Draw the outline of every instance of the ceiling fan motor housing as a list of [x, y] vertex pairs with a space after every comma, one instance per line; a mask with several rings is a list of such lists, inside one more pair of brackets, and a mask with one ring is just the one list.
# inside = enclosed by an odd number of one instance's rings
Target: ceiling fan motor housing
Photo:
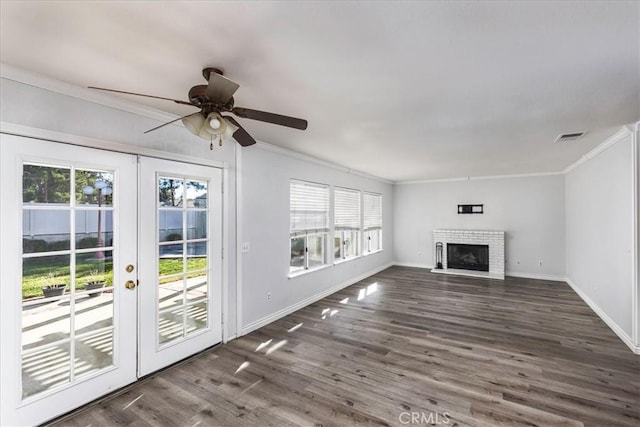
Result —
[[189, 100], [192, 104], [200, 108], [202, 108], [205, 115], [211, 112], [231, 111], [234, 105], [234, 99], [232, 96], [226, 104], [220, 104], [211, 100], [206, 94], [208, 86], [206, 85], [196, 85], [190, 89], [188, 94]]
[[207, 67], [202, 70], [202, 73], [204, 78], [208, 83], [210, 76], [211, 72], [213, 72], [220, 75], [224, 75], [224, 74], [223, 70], [217, 67]]

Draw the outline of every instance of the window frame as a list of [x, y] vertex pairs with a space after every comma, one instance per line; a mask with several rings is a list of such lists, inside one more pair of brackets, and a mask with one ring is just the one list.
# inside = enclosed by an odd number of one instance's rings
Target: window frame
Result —
[[[333, 227], [332, 252], [334, 259], [334, 264], [338, 264], [344, 262], [359, 258], [362, 252], [362, 210], [362, 193], [360, 190], [344, 187], [334, 186], [333, 191]], [[355, 195], [357, 200], [357, 213], [351, 212], [352, 219], [346, 219], [345, 223], [352, 223], [349, 225], [343, 224], [339, 224], [337, 218], [338, 205], [336, 202], [336, 193], [340, 192], [347, 193], [351, 193]], [[345, 237], [347, 233], [356, 233], [351, 240], [355, 247], [354, 254], [346, 257], [346, 246], [347, 240]], [[337, 248], [336, 245], [336, 239], [339, 239], [339, 245], [340, 257], [336, 257]], [[357, 218], [357, 223], [353, 223], [353, 217]]]
[[[331, 189], [329, 185], [320, 183], [291, 178], [290, 181], [290, 203], [289, 207], [290, 221], [290, 227], [289, 244], [290, 250], [289, 275], [290, 278], [313, 271], [315, 271], [329, 266], [328, 253], [328, 244], [330, 217], [330, 205]], [[326, 191], [325, 204], [325, 210], [317, 212], [323, 212], [326, 217], [325, 227], [310, 227], [299, 229], [294, 229], [293, 225], [292, 192], [294, 185], [303, 185], [320, 188]], [[320, 236], [322, 244], [321, 264], [310, 267], [309, 244], [309, 239], [314, 236]], [[303, 238], [302, 263], [302, 267], [292, 267], [293, 250], [293, 240]]]
[[[362, 256], [361, 251], [361, 230], [336, 230], [334, 233], [334, 244], [333, 248], [334, 258], [334, 264], [338, 264], [356, 259]], [[355, 245], [355, 252], [353, 255], [345, 256], [346, 250], [345, 248], [346, 244], [345, 233], [355, 233], [355, 237], [351, 240], [353, 245]], [[335, 244], [336, 243], [335, 239], [339, 239], [339, 244], [341, 257], [336, 257], [335, 255], [337, 248]]]
[[[366, 192], [362, 192], [362, 204], [363, 226], [363, 230], [362, 234], [363, 238], [363, 254], [364, 256], [377, 253], [383, 251], [383, 243], [382, 239], [383, 235], [383, 195], [380, 193]], [[369, 197], [374, 197], [379, 199], [378, 206], [379, 204], [379, 214], [378, 221], [379, 225], [375, 224], [367, 226], [367, 220], [370, 216], [367, 215], [367, 207], [366, 198]], [[373, 233], [377, 234], [378, 247], [374, 249], [371, 248], [372, 236]]]

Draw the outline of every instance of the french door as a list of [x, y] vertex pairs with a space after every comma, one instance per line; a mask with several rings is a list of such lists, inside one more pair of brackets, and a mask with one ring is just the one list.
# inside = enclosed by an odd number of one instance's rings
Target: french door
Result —
[[142, 158], [132, 155], [42, 141], [2, 134], [0, 138], [0, 328], [1, 411], [0, 425], [34, 425], [53, 418], [134, 381], [138, 378], [221, 341], [221, 270], [220, 266], [221, 224], [220, 169]]
[[140, 270], [139, 302], [140, 312], [140, 340], [138, 372], [141, 377], [206, 348], [222, 340], [221, 270], [222, 248], [221, 195], [222, 181], [220, 169], [151, 158], [140, 158], [140, 235], [145, 237], [139, 238]]

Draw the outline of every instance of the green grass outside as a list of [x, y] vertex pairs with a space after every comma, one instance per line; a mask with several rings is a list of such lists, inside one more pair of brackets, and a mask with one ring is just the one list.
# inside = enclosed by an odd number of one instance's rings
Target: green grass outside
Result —
[[[41, 288], [46, 285], [65, 284], [69, 291], [71, 280], [69, 259], [68, 255], [25, 259], [23, 263], [22, 299], [44, 297]], [[95, 254], [88, 254], [84, 257], [79, 254], [76, 258], [76, 290], [82, 290], [89, 281], [104, 281], [108, 287], [113, 285], [113, 266], [112, 261], [98, 261], [90, 259]], [[174, 275], [183, 272], [183, 261], [181, 257], [176, 259], [159, 259], [159, 272], [160, 276]], [[205, 269], [207, 265], [207, 257], [187, 258], [187, 271], [200, 270]], [[160, 283], [172, 282], [176, 278], [161, 278]], [[187, 273], [187, 278], [199, 276], [203, 273]], [[96, 271], [101, 272], [95, 275], [91, 273]]]
[[[176, 280], [175, 277], [168, 278], [163, 276], [175, 275], [183, 272], [183, 262], [182, 258], [165, 258], [159, 260], [159, 266], [160, 284], [172, 282]], [[202, 272], [196, 273], [189, 273], [190, 271], [207, 269], [207, 261], [206, 257], [193, 257], [191, 258], [187, 258], [187, 278], [202, 276]]]

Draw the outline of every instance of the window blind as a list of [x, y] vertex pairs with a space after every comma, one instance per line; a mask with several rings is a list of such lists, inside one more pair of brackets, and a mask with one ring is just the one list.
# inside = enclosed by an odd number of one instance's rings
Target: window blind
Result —
[[367, 230], [382, 229], [382, 194], [367, 193], [363, 193], [363, 209], [364, 229]]
[[325, 185], [295, 180], [290, 180], [290, 226], [292, 234], [302, 234], [315, 231], [318, 232], [326, 232], [329, 228], [329, 187]]
[[334, 192], [334, 226], [336, 230], [355, 230], [360, 229], [361, 220], [360, 219], [361, 212], [360, 193], [359, 191], [335, 187]]

